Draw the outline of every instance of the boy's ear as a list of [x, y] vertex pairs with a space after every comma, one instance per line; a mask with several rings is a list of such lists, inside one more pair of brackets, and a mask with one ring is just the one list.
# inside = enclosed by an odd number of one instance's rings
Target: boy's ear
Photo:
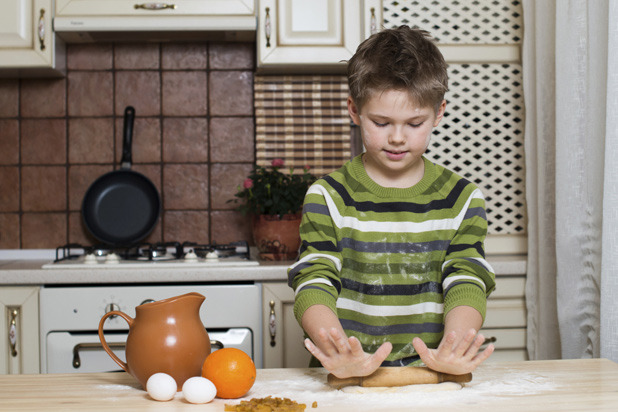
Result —
[[355, 125], [360, 125], [360, 113], [359, 113], [357, 105], [356, 105], [351, 97], [348, 97], [347, 102], [348, 111], [350, 116]]
[[442, 100], [441, 104], [440, 105], [436, 114], [436, 118], [434, 122], [433, 127], [437, 127], [444, 115], [446, 106], [446, 100]]

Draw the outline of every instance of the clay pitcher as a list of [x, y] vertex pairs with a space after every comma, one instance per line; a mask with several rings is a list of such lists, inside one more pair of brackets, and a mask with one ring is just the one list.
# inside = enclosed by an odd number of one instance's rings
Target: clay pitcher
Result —
[[[145, 390], [148, 378], [154, 373], [163, 372], [173, 377], [176, 381], [179, 391], [187, 379], [196, 376], [201, 376], [201, 369], [204, 361], [211, 351], [210, 339], [199, 315], [199, 309], [206, 297], [198, 293], [189, 293], [183, 295], [136, 306], [136, 315], [134, 319], [120, 311], [111, 311], [105, 314], [100, 321], [98, 332], [102, 346], [109, 356], [123, 369], [136, 378]], [[119, 316], [129, 324], [129, 331], [126, 343], [126, 363], [119, 359], [110, 349], [104, 337], [103, 327], [106, 319], [114, 315]]]

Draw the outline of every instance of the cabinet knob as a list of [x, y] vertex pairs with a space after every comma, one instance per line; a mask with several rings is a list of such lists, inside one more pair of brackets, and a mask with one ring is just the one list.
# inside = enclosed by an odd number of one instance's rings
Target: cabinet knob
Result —
[[44, 51], [46, 47], [45, 44], [46, 26], [45, 21], [45, 9], [41, 9], [37, 27], [37, 32], [40, 44], [40, 51]]
[[266, 47], [270, 47], [271, 29], [271, 25], [270, 8], [266, 6], [265, 11], [266, 15], [265, 16], [264, 29], [266, 40]]
[[149, 3], [135, 4], [134, 7], [135, 9], [154, 10], [176, 9], [177, 6], [174, 4], [163, 3], [157, 2], [153, 2], [155, 3]]
[[269, 323], [269, 329], [271, 341], [270, 342], [270, 346], [273, 347], [276, 345], [276, 322], [275, 307], [275, 303], [272, 299], [269, 303], [270, 308]]
[[11, 351], [11, 356], [16, 357], [18, 353], [17, 350], [17, 339], [18, 335], [17, 324], [17, 320], [19, 313], [18, 309], [12, 309], [10, 312], [9, 338], [10, 347]]

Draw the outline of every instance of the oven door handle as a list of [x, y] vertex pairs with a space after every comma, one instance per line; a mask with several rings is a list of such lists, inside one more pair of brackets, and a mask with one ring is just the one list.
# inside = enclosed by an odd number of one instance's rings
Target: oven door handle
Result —
[[[103, 349], [102, 343], [96, 342], [89, 342], [85, 343], [79, 343], [74, 346], [73, 351], [73, 359], [72, 364], [75, 369], [79, 368], [81, 365], [81, 360], [79, 354], [80, 350], [96, 350]], [[111, 342], [107, 344], [110, 348], [119, 349], [126, 349], [126, 342]]]
[[211, 348], [213, 347], [217, 347], [217, 349], [223, 349], [225, 347], [223, 343], [221, 341], [217, 340], [210, 340]]
[[[72, 364], [75, 369], [78, 369], [81, 365], [81, 360], [79, 354], [80, 350], [90, 350], [88, 351], [103, 349], [103, 345], [101, 343], [93, 342], [86, 343], [79, 343], [74, 346], [73, 351], [73, 359]], [[126, 349], [126, 342], [108, 342], [108, 346], [112, 349]], [[221, 341], [217, 340], [210, 340], [211, 347], [217, 347], [217, 349], [221, 349], [225, 347]]]

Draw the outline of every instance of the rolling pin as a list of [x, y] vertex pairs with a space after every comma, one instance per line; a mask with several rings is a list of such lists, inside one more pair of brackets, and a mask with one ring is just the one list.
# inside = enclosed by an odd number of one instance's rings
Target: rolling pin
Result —
[[472, 381], [472, 374], [454, 375], [437, 372], [425, 367], [379, 367], [375, 372], [368, 376], [360, 377], [338, 378], [331, 374], [328, 374], [327, 379], [329, 385], [337, 389], [348, 386], [377, 387], [390, 387], [403, 386], [415, 384], [435, 384], [445, 382], [451, 382], [464, 383]]

